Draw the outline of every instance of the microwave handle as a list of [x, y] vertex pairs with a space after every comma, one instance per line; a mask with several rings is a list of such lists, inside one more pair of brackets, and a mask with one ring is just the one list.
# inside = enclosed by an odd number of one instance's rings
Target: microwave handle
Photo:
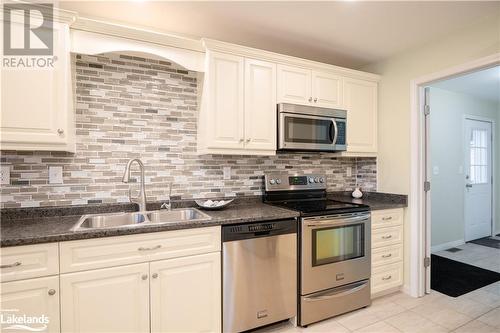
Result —
[[333, 129], [334, 130], [334, 134], [332, 140], [332, 145], [335, 145], [337, 141], [338, 133], [338, 128], [335, 119], [332, 119], [332, 126], [330, 130], [330, 136], [332, 137], [331, 133]]

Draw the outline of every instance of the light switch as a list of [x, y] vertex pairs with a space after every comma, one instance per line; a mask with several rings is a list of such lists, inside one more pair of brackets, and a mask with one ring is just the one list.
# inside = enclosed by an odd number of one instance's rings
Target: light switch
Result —
[[230, 180], [231, 178], [231, 167], [223, 167], [223, 179], [226, 180]]
[[9, 185], [10, 183], [10, 165], [1, 165], [0, 177], [1, 181], [0, 184], [3, 185]]
[[61, 166], [49, 166], [49, 184], [62, 184], [63, 182], [63, 167]]

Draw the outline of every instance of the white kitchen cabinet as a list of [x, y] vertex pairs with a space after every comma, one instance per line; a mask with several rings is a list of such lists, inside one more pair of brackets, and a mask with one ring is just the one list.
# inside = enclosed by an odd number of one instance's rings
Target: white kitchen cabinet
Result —
[[63, 332], [149, 332], [150, 328], [149, 307], [149, 263], [138, 264], [66, 274], [61, 274], [61, 326]]
[[204, 120], [206, 123], [206, 135], [204, 139], [207, 148], [234, 149], [244, 149], [244, 58], [237, 56], [222, 53], [212, 52], [209, 57], [209, 66], [207, 75], [208, 79], [208, 106], [210, 113]]
[[278, 103], [287, 103], [309, 105], [312, 103], [312, 94], [311, 77], [312, 73], [310, 69], [282, 65], [278, 65], [278, 84], [277, 88], [278, 94]]
[[0, 278], [2, 282], [18, 280], [59, 274], [59, 256], [57, 243], [50, 243], [46, 244], [40, 244], [10, 247], [2, 248], [0, 254], [0, 260], [2, 268], [0, 270]]
[[[70, 46], [70, 36], [68, 23], [54, 22], [53, 29], [53, 36], [54, 58], [50, 57], [53, 62], [54, 66], [40, 69], [36, 68], [2, 68], [1, 79], [1, 103], [0, 141], [2, 150], [28, 150], [75, 151], [75, 135], [74, 112], [72, 92]], [[24, 24], [20, 22], [11, 24]]]
[[268, 62], [252, 59], [245, 59], [245, 149], [259, 151], [266, 150], [274, 152], [277, 144], [276, 137], [277, 136], [276, 125], [277, 118], [276, 113], [276, 65]]
[[[36, 330], [51, 333], [60, 332], [59, 299], [59, 276], [48, 277], [1, 283], [0, 306], [2, 313], [3, 321], [5, 321], [11, 316], [21, 317], [25, 315], [28, 317], [38, 317], [45, 316], [47, 322], [45, 325], [43, 318], [41, 323], [33, 324], [22, 324], [34, 329], [43, 328], [46, 324], [47, 329], [42, 329]], [[19, 329], [7, 329], [11, 325], [3, 322], [1, 332], [19, 332]]]
[[205, 75], [202, 100], [199, 119], [198, 150], [201, 154], [238, 154], [261, 155], [274, 155], [276, 148], [276, 66], [272, 63], [226, 53], [207, 51], [207, 71]]
[[289, 103], [330, 108], [341, 108], [342, 104], [342, 77], [338, 75], [325, 71], [321, 71], [304, 68], [282, 65], [278, 65], [278, 80], [277, 87], [279, 103]]
[[220, 252], [212, 253], [153, 262], [150, 264], [151, 280], [151, 332], [221, 332], [221, 275]]
[[375, 155], [377, 151], [377, 83], [375, 82], [349, 78], [344, 78], [343, 91], [345, 109], [347, 110], [347, 150], [346, 155], [364, 154], [371, 155]]

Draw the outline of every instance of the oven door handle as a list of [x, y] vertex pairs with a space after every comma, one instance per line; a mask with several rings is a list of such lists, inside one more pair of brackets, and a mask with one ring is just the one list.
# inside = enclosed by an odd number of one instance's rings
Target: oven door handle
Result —
[[334, 226], [342, 225], [355, 224], [360, 222], [363, 221], [369, 220], [369, 214], [368, 216], [364, 215], [366, 216], [360, 216], [344, 218], [334, 218], [322, 221], [314, 220], [308, 221], [304, 221], [306, 226], [311, 227], [319, 227], [319, 226], [323, 227]]
[[329, 293], [323, 294], [319, 296], [314, 296], [304, 297], [304, 300], [313, 302], [315, 301], [319, 301], [332, 299], [349, 295], [359, 291], [367, 287], [368, 286], [368, 282], [362, 282], [362, 283], [354, 287], [347, 290], [341, 290], [333, 291]]

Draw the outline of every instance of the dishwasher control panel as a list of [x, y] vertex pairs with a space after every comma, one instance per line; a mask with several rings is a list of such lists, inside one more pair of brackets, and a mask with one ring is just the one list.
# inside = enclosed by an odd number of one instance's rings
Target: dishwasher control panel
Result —
[[249, 223], [222, 227], [222, 238], [223, 242], [230, 241], [248, 239], [253, 238], [274, 236], [291, 233], [297, 233], [297, 221], [294, 217], [293, 219], [288, 219], [272, 221]]

